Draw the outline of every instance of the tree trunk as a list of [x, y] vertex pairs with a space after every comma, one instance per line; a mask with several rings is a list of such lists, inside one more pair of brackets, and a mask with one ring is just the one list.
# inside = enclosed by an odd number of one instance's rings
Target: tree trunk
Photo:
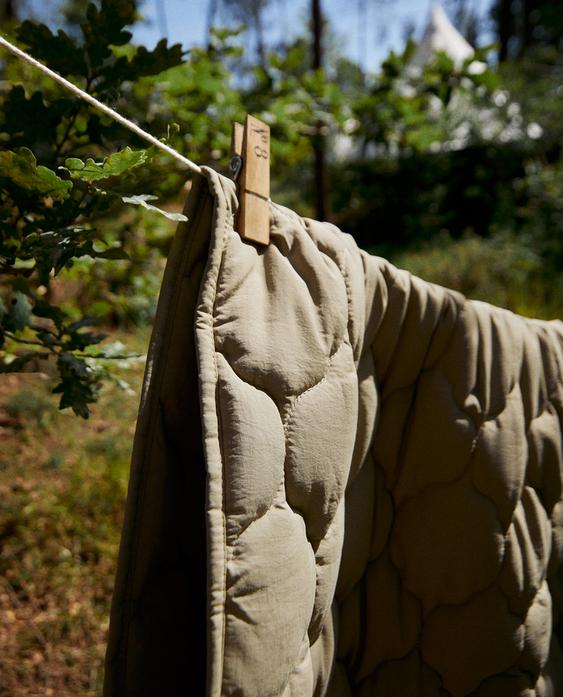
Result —
[[218, 8], [218, 0], [209, 0], [208, 3], [206, 23], [206, 36], [207, 42], [209, 45], [211, 38], [211, 31], [215, 23], [216, 16]]
[[522, 40], [519, 53], [521, 58], [525, 55], [534, 44], [534, 30], [535, 24], [533, 21], [533, 17], [534, 11], [538, 11], [541, 9], [537, 6], [542, 4], [536, 1], [538, 0], [522, 0]]
[[322, 13], [320, 0], [312, 0], [312, 19], [313, 41], [313, 68], [318, 69], [322, 67]]
[[[316, 213], [317, 220], [326, 220], [328, 216], [325, 146], [325, 137], [322, 133], [323, 131], [323, 125], [320, 121], [316, 123], [316, 133], [313, 137], [314, 169]], [[311, 8], [312, 14], [313, 49], [312, 62], [314, 70], [322, 69], [323, 65], [322, 36], [323, 30], [323, 20], [321, 6], [321, 0], [312, 0], [312, 4]]]
[[367, 61], [367, 37], [368, 13], [367, 0], [358, 0], [358, 5], [357, 9], [358, 17], [358, 64], [365, 69]]
[[11, 21], [17, 19], [15, 8], [15, 4], [14, 0], [0, 0], [0, 21]]
[[512, 11], [512, 0], [497, 0], [495, 11], [495, 21], [497, 29], [497, 33], [499, 42], [499, 62], [503, 62], [507, 60], [509, 56], [509, 40], [513, 36], [514, 22]]
[[256, 47], [259, 61], [261, 66], [266, 70], [266, 49], [265, 45], [263, 25], [262, 20], [262, 13], [260, 9], [256, 13], [254, 20], [255, 25], [256, 41]]
[[162, 37], [168, 37], [169, 32], [168, 29], [168, 24], [166, 10], [164, 0], [156, 0], [157, 22], [158, 27], [160, 33]]

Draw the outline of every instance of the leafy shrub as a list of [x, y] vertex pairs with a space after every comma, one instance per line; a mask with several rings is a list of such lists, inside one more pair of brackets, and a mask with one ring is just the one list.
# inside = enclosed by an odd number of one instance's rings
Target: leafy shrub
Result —
[[[87, 418], [90, 404], [97, 399], [102, 374], [94, 363], [107, 355], [99, 345], [105, 335], [91, 330], [97, 318], [80, 312], [76, 305], [70, 307], [53, 302], [53, 279], [72, 268], [77, 259], [115, 260], [128, 258], [127, 245], [120, 235], [107, 238], [100, 222], [113, 214], [124, 198], [143, 204], [147, 197], [130, 198], [142, 184], [145, 165], [154, 157], [154, 151], [124, 147], [124, 131], [74, 98], [60, 94], [60, 88], [37, 76], [19, 85], [20, 74], [25, 76], [29, 68], [10, 61], [4, 70], [12, 85], [0, 95], [2, 114], [0, 121], [0, 274], [6, 279], [0, 299], [0, 372], [18, 372], [52, 356], [60, 379], [53, 391], [60, 394], [60, 408], [68, 407]], [[135, 4], [130, 0], [101, 0], [100, 5], [90, 4], [79, 36], [68, 36], [63, 30], [54, 35], [45, 25], [25, 21], [17, 30], [17, 39], [36, 57], [64, 76], [70, 77], [101, 101], [112, 101], [116, 93], [128, 93], [130, 82], [159, 73], [184, 61], [180, 45], [170, 47], [162, 40], [152, 51], [130, 45], [131, 34], [125, 28], [136, 20]]]
[[523, 240], [507, 234], [497, 234], [485, 240], [473, 234], [468, 234], [456, 241], [447, 235], [439, 236], [418, 250], [399, 254], [394, 260], [399, 266], [424, 279], [459, 291], [468, 297], [485, 301], [504, 307], [521, 314], [534, 317], [557, 318], [563, 311], [563, 273], [556, 278], [545, 274], [541, 260]]

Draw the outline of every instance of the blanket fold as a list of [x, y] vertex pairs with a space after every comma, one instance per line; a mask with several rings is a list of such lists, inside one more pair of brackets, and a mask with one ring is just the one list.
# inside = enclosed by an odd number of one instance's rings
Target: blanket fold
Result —
[[136, 435], [107, 651], [104, 697], [561, 697], [563, 693], [563, 324], [526, 319], [421, 280], [358, 249], [353, 239], [329, 224], [301, 218], [288, 209], [271, 204], [271, 245], [261, 249], [242, 241], [233, 228], [237, 205], [234, 183], [207, 169], [194, 183], [185, 209], [190, 222], [179, 226], [167, 264], [151, 342]]

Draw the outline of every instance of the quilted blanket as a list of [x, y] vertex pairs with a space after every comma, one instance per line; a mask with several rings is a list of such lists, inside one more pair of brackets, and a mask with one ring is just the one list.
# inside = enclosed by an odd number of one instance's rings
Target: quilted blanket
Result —
[[180, 225], [168, 261], [151, 342], [140, 409], [110, 627], [104, 697], [559, 697], [563, 694], [563, 495], [562, 490], [563, 324], [526, 319], [421, 280], [357, 248], [352, 238], [329, 224], [301, 218], [281, 206], [271, 205], [271, 244], [263, 249], [244, 242], [233, 229], [237, 202], [234, 184], [208, 169], [194, 184], [185, 209], [190, 222]]

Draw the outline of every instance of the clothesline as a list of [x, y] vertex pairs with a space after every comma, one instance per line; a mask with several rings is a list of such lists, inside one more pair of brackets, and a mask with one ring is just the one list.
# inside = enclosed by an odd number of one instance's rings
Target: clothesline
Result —
[[198, 165], [179, 153], [171, 147], [159, 140], [154, 136], [142, 129], [136, 124], [101, 102], [37, 60], [16, 46], [0, 35], [0, 45], [7, 49], [19, 58], [42, 72], [63, 86], [75, 95], [85, 101], [98, 110], [107, 115], [152, 145], [173, 157], [193, 172], [200, 173], [201, 169]]

